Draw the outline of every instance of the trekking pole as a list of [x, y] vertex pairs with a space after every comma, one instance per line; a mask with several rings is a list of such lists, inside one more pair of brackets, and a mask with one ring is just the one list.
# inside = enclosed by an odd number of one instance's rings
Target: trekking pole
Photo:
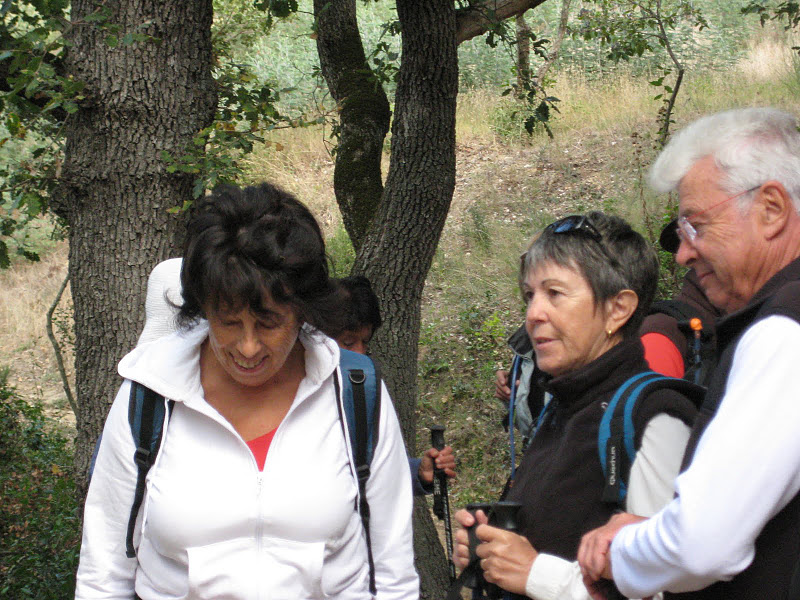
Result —
[[693, 348], [693, 358], [696, 369], [694, 375], [694, 383], [700, 385], [701, 383], [702, 375], [700, 366], [701, 364], [701, 342], [703, 326], [701, 319], [695, 317], [690, 320], [690, 327], [694, 333]]
[[[433, 499], [433, 512], [439, 519], [444, 521], [450, 581], [456, 580], [455, 566], [452, 559], [453, 555], [453, 540], [451, 523], [447, 482], [447, 475], [443, 470], [436, 467], [434, 462]], [[431, 437], [431, 445], [435, 448], [440, 451], [445, 448], [444, 437], [444, 433], [445, 427], [441, 425], [434, 425], [430, 427]]]

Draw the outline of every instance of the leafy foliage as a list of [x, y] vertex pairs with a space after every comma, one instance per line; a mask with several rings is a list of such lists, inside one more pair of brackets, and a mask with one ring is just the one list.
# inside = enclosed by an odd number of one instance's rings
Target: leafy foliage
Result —
[[694, 2], [687, 0], [594, 0], [589, 8], [583, 8], [579, 14], [580, 27], [575, 30], [575, 34], [587, 40], [599, 39], [607, 50], [607, 58], [615, 62], [641, 56], [646, 52], [652, 52], [659, 46], [665, 49], [669, 43], [667, 32], [682, 27], [690, 27], [700, 31], [708, 26], [708, 23]]
[[68, 0], [40, 0], [27, 3], [6, 1], [0, 10], [2, 20], [0, 62], [0, 148], [4, 149], [6, 160], [0, 160], [0, 269], [10, 265], [9, 246], [16, 246], [16, 253], [32, 260], [38, 260], [37, 252], [17, 240], [14, 235], [25, 228], [31, 221], [47, 211], [50, 195], [55, 187], [62, 146], [60, 131], [64, 120], [77, 110], [83, 87], [82, 83], [64, 75], [62, 58], [66, 43], [64, 33], [73, 24], [68, 21]]
[[[800, 23], [800, 3], [792, 0], [779, 1], [779, 2], [767, 0], [753, 0], [741, 9], [742, 14], [758, 14], [762, 27], [769, 21], [785, 22], [785, 29], [795, 29]], [[800, 46], [793, 46], [792, 49], [800, 53]]]
[[[0, 157], [0, 269], [10, 265], [10, 248], [31, 260], [39, 259], [37, 253], [16, 235], [33, 220], [48, 212], [51, 197], [57, 185], [64, 148], [64, 123], [78, 111], [84, 99], [85, 82], [76, 80], [65, 68], [63, 57], [69, 46], [70, 32], [76, 27], [97, 27], [110, 48], [160, 42], [147, 34], [150, 22], [144, 21], [132, 30], [125, 31], [114, 21], [111, 9], [104, 3], [98, 4], [96, 10], [80, 21], [71, 20], [68, 0], [32, 0], [28, 2], [4, 2], [0, 10], [2, 18], [0, 64]], [[217, 66], [214, 72], [220, 101], [214, 123], [197, 133], [182, 154], [174, 156], [166, 151], [162, 153], [166, 171], [195, 174], [194, 199], [218, 183], [235, 181], [242, 173], [241, 156], [251, 151], [255, 143], [264, 141], [263, 133], [277, 127], [291, 127], [316, 122], [302, 116], [290, 117], [284, 115], [276, 108], [280, 95], [275, 86], [259, 82], [250, 66], [235, 60], [242, 50], [267, 33], [276, 18], [285, 18], [298, 11], [298, 0], [216, 0], [224, 17], [215, 21], [214, 40]]]
[[785, 20], [787, 29], [794, 28], [800, 24], [800, 3], [793, 1], [782, 1], [778, 2], [765, 0], [754, 0], [741, 9], [742, 14], [758, 14], [763, 27], [767, 21], [776, 20], [781, 22]]
[[0, 499], [3, 509], [0, 513], [0, 598], [47, 600], [72, 597], [74, 587], [74, 575], [78, 560], [80, 532], [80, 521], [75, 494], [75, 485], [70, 473], [72, 457], [66, 438], [54, 431], [44, 415], [41, 406], [26, 403], [8, 383], [8, 369], [0, 370], [0, 461], [4, 467], [0, 470]]

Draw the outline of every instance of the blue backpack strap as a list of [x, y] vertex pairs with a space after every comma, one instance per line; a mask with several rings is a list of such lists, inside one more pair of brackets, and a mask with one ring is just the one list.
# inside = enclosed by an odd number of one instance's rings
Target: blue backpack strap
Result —
[[515, 443], [514, 426], [517, 386], [516, 382], [521, 368], [522, 358], [519, 354], [515, 354], [512, 364], [509, 376], [510, 393], [509, 406], [509, 419], [508, 423], [510, 454], [510, 462], [511, 466], [510, 473], [510, 479], [514, 481], [515, 475]]
[[161, 444], [162, 434], [168, 410], [171, 413], [175, 401], [165, 402], [165, 398], [141, 384], [132, 380], [129, 401], [128, 418], [132, 436], [136, 448], [133, 458], [137, 466], [137, 481], [127, 529], [126, 542], [126, 554], [129, 559], [136, 556], [133, 540], [134, 532], [139, 510], [144, 497], [146, 476], [155, 461]]
[[633, 417], [637, 401], [657, 389], [672, 389], [682, 394], [696, 406], [701, 405], [706, 389], [686, 380], [666, 376], [652, 371], [648, 371], [636, 375], [624, 382], [617, 390], [603, 415], [598, 432], [598, 450], [601, 464], [606, 481], [602, 500], [623, 506], [627, 495], [627, 483], [636, 452], [635, 444], [636, 434]]
[[366, 487], [370, 474], [370, 465], [379, 434], [380, 396], [380, 375], [378, 366], [367, 356], [343, 349], [340, 349], [340, 365], [342, 389], [339, 389], [338, 378], [334, 379], [338, 399], [339, 415], [343, 430], [345, 418], [354, 462], [353, 469], [358, 483], [359, 495], [357, 508], [361, 519], [366, 538], [368, 557], [370, 594], [376, 595], [375, 572], [369, 524], [370, 520], [370, 510], [367, 499]]
[[627, 494], [627, 482], [629, 471], [635, 457], [635, 433], [633, 423], [633, 410], [642, 390], [653, 382], [668, 378], [651, 370], [636, 375], [625, 381], [616, 391], [603, 415], [598, 432], [598, 449], [601, 465], [606, 481], [602, 497], [603, 501], [623, 505]]

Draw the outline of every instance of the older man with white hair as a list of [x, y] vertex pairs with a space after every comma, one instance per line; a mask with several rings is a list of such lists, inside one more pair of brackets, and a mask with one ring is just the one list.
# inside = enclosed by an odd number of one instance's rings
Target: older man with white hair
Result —
[[787, 598], [800, 551], [800, 258], [800, 136], [794, 116], [776, 109], [754, 108], [727, 111], [699, 119], [677, 134], [655, 162], [650, 177], [652, 186], [661, 193], [677, 189], [680, 198], [677, 231], [680, 241], [676, 260], [696, 271], [700, 284], [711, 302], [730, 314], [718, 324], [719, 361], [684, 457], [684, 469], [675, 481], [675, 499], [649, 520], [623, 513], [583, 538], [578, 556], [592, 598], [605, 598], [595, 583], [602, 578], [613, 578], [620, 592], [630, 597], [645, 597], [664, 590], [666, 598], [770, 600]]

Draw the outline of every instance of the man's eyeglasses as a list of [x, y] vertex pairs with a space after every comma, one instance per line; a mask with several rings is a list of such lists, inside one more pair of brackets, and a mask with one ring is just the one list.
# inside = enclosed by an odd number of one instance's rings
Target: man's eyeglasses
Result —
[[[693, 244], [698, 237], [698, 233], [695, 227], [686, 216], [682, 216], [677, 219], [677, 234], [680, 239]], [[722, 200], [699, 212], [693, 214], [692, 217], [694, 218], [715, 208], [729, 201], [759, 189], [762, 185], [758, 185], [747, 190], [745, 190]]]
[[600, 243], [602, 239], [602, 236], [595, 226], [590, 222], [586, 216], [582, 215], [570, 215], [554, 222], [548, 225], [544, 231], [558, 234], [576, 232], [584, 232], [597, 242]]

